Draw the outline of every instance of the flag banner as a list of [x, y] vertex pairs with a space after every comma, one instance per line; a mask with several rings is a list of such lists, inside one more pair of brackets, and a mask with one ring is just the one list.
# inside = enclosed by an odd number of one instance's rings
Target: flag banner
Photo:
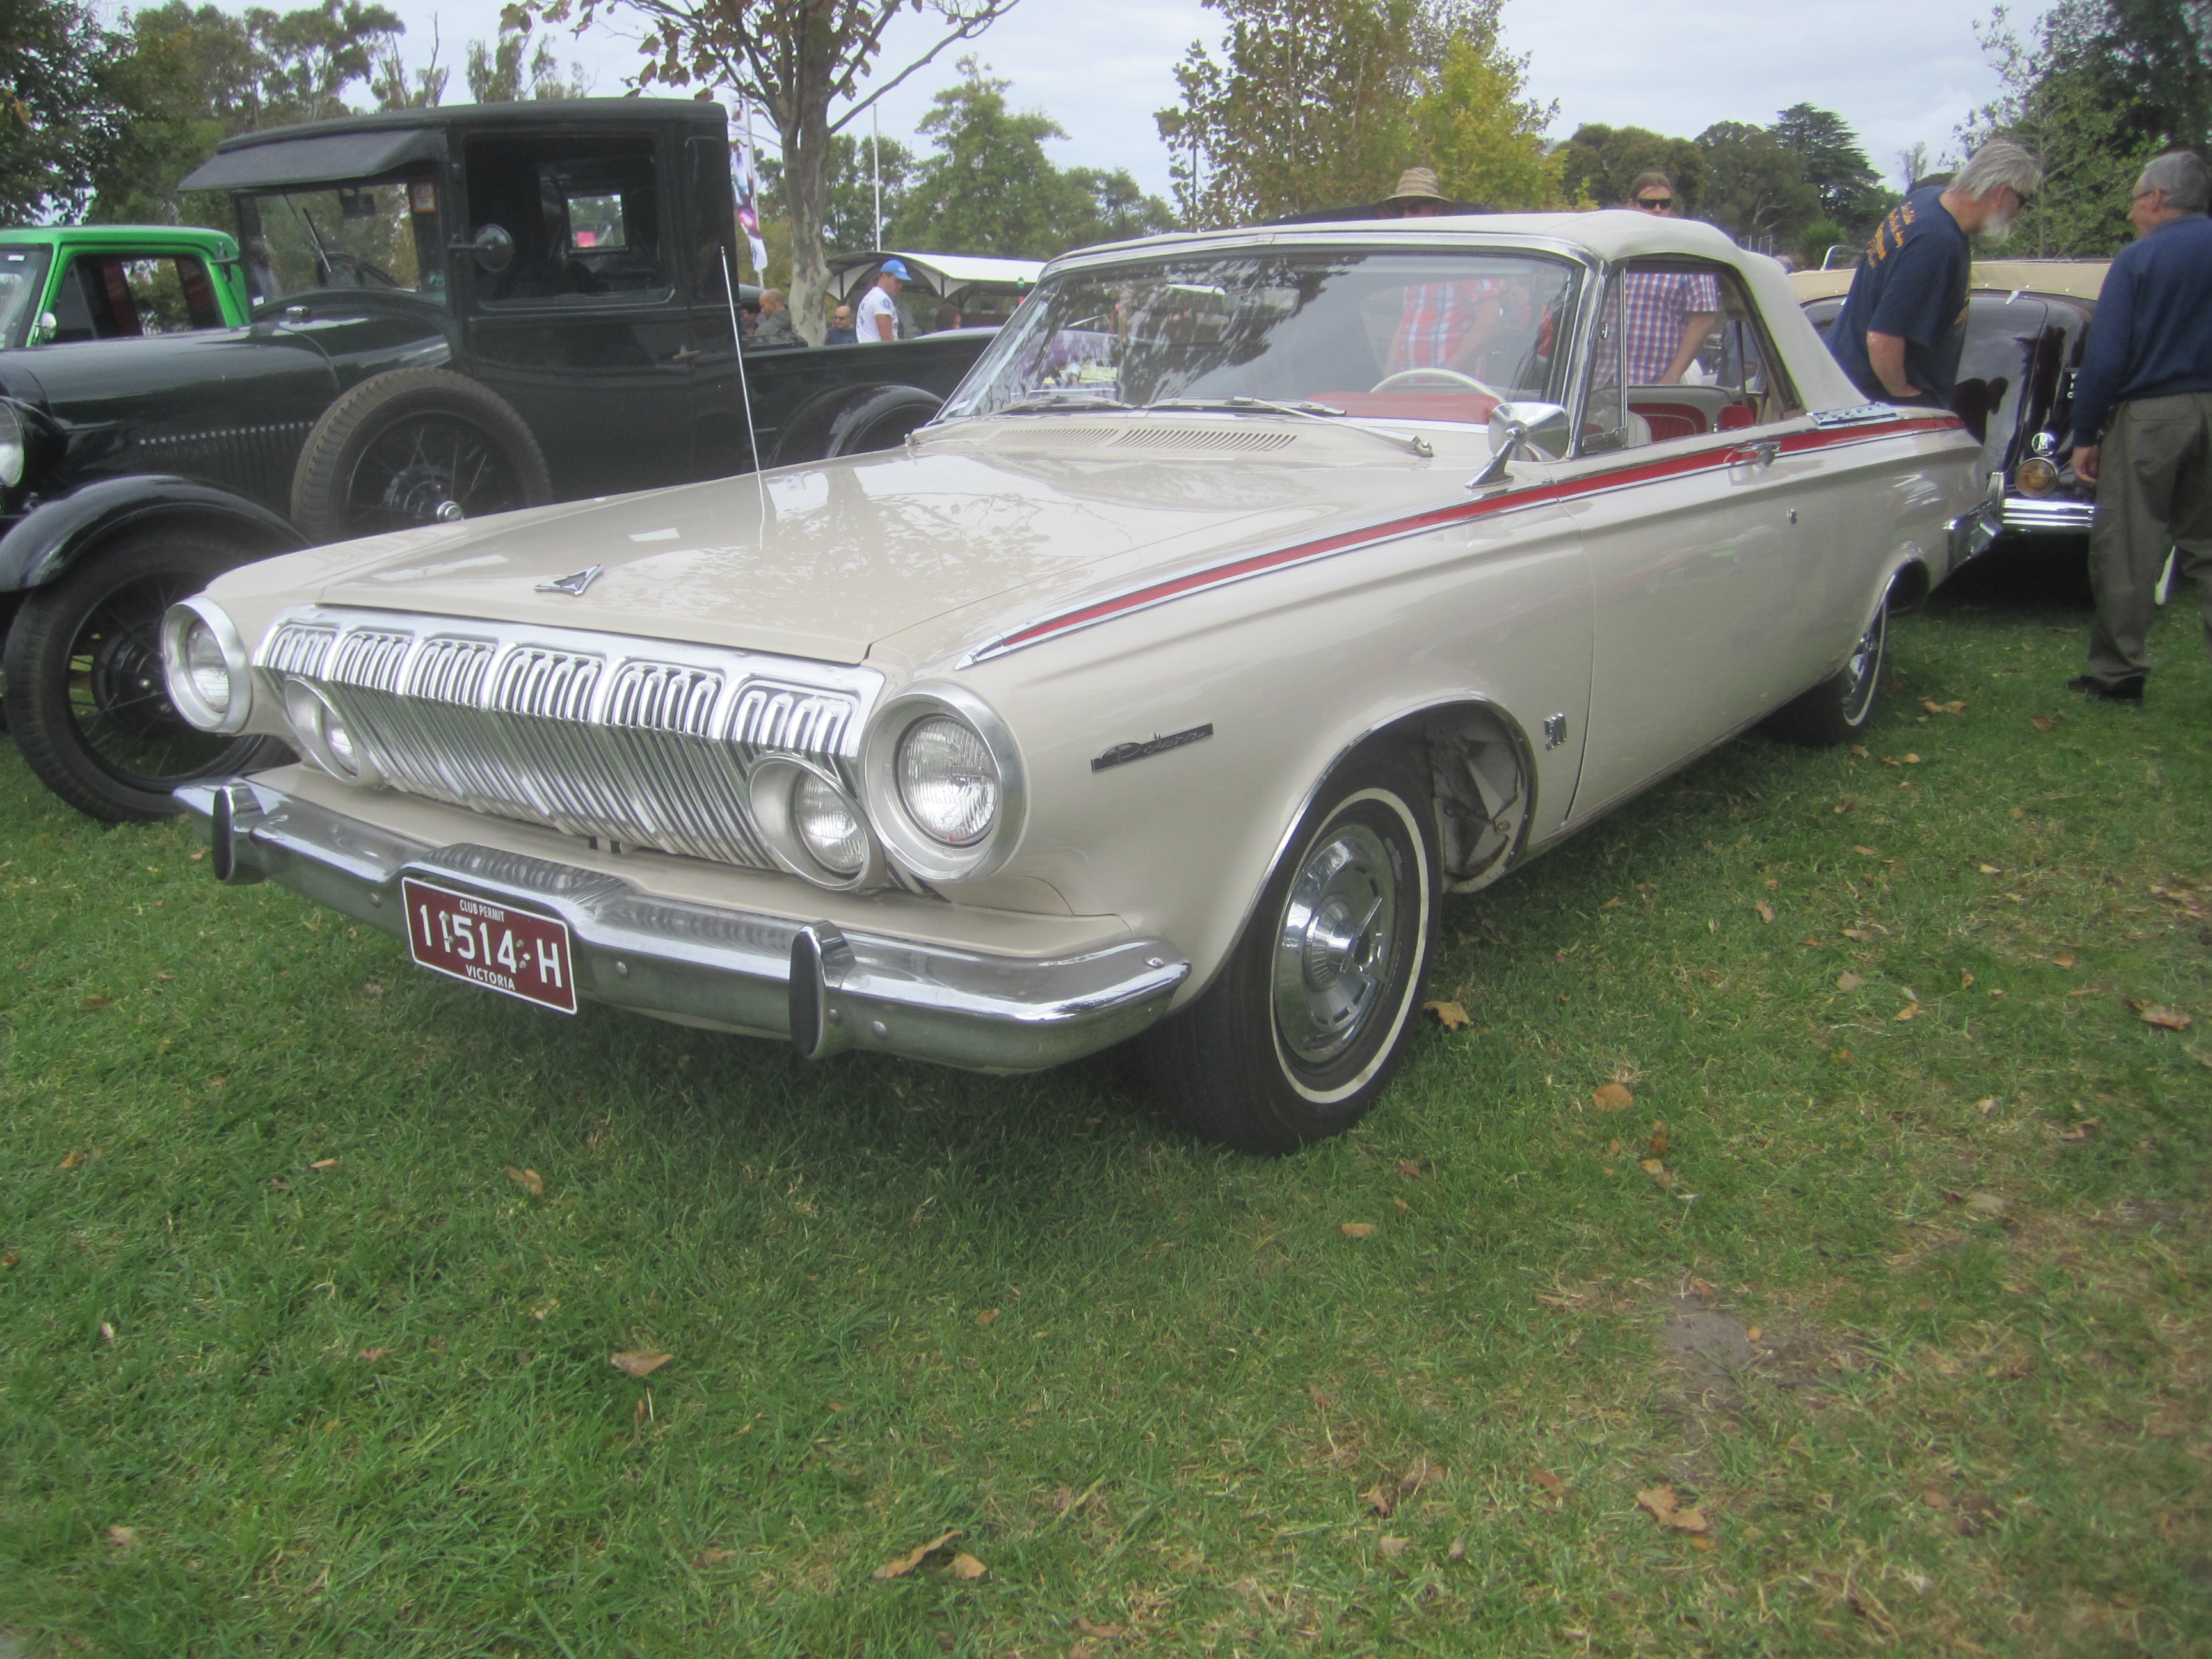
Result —
[[752, 265], [757, 277], [764, 283], [767, 251], [760, 234], [759, 191], [750, 106], [741, 105], [742, 118], [737, 149], [733, 179], [738, 222], [746, 234]]

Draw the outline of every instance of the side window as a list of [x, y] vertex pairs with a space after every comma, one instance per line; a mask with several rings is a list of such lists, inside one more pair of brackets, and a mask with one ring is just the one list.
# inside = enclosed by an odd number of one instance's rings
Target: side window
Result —
[[[691, 279], [695, 299], [726, 304], [724, 278], [726, 252], [736, 233], [736, 209], [729, 147], [721, 137], [691, 137], [685, 143], [685, 185], [689, 218], [686, 234], [693, 252]], [[729, 273], [733, 281], [738, 274], [733, 264]]]
[[480, 295], [489, 303], [572, 302], [610, 296], [663, 297], [672, 287], [665, 221], [659, 193], [654, 139], [650, 135], [620, 135], [545, 143], [481, 138], [466, 151], [469, 228], [497, 222], [515, 240], [515, 257], [504, 273], [478, 277]]
[[58, 341], [137, 337], [222, 327], [224, 320], [216, 291], [203, 260], [192, 255], [131, 256], [128, 254], [82, 253], [72, 258], [64, 276], [57, 303]]
[[1607, 284], [1589, 375], [1581, 451], [1599, 453], [1757, 426], [1787, 418], [1801, 409], [1749, 298], [1735, 275], [1724, 270], [1654, 263], [1631, 264], [1616, 270]]

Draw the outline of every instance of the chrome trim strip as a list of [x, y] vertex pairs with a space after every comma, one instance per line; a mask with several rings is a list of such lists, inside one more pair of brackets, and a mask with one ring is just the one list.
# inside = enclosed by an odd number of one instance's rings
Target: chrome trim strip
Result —
[[1040, 960], [948, 947], [647, 895], [614, 876], [471, 843], [434, 848], [246, 778], [182, 787], [176, 797], [212, 839], [234, 884], [270, 878], [365, 924], [404, 938], [400, 878], [410, 872], [568, 924], [580, 998], [777, 1040], [793, 1036], [793, 965], [801, 934], [811, 939], [820, 980], [809, 1037], [815, 1054], [850, 1048], [988, 1072], [1024, 1072], [1059, 1064], [1122, 1042], [1161, 1018], [1191, 967], [1165, 940], [1124, 938], [1071, 956]]
[[2056, 498], [2036, 499], [2008, 495], [2002, 504], [2002, 526], [2008, 530], [2057, 530], [2087, 532], [2094, 526], [2094, 501]]
[[887, 681], [878, 670], [586, 630], [309, 605], [283, 612], [265, 635], [255, 657], [263, 689], [283, 707], [288, 683], [301, 683], [330, 704], [381, 783], [479, 812], [544, 824], [566, 833], [760, 869], [779, 868], [750, 814], [748, 781], [764, 758], [800, 757], [858, 796], [860, 736]]

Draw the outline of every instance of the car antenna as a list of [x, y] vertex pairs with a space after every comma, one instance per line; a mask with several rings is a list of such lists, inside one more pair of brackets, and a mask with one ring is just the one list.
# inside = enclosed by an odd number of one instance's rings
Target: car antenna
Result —
[[761, 481], [762, 464], [746, 374], [743, 360], [743, 336], [739, 323], [736, 290], [726, 244], [718, 242], [718, 252], [725, 280], [725, 290], [732, 330], [732, 349], [738, 377], [741, 404], [744, 407], [754, 473], [760, 495], [762, 510], [761, 540], [765, 543], [766, 492], [764, 481]]

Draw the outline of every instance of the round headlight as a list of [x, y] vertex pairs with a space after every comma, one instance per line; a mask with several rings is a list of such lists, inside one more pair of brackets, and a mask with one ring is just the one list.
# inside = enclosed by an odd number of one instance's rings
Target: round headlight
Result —
[[161, 660], [171, 702], [185, 720], [199, 729], [223, 734], [235, 733], [245, 726], [252, 699], [247, 655], [234, 623], [222, 609], [203, 596], [173, 605], [163, 617], [160, 635]]
[[2021, 461], [2015, 471], [2014, 480], [2016, 486], [2023, 495], [2040, 498], [2051, 493], [2058, 484], [2058, 470], [2053, 460], [2037, 455]]
[[324, 770], [347, 783], [374, 785], [381, 782], [381, 775], [346, 728], [343, 717], [320, 690], [304, 680], [295, 678], [285, 682], [285, 712], [289, 724], [303, 750]]
[[802, 772], [793, 787], [790, 807], [792, 824], [806, 851], [830, 874], [846, 878], [859, 875], [866, 862], [868, 850], [868, 836], [854, 808], [841, 792], [811, 772]]
[[1000, 787], [999, 771], [981, 736], [964, 721], [949, 714], [936, 714], [915, 721], [899, 740], [896, 769], [901, 800], [915, 824], [933, 840], [952, 848], [971, 847], [990, 831], [998, 814]]
[[26, 457], [25, 433], [21, 419], [14, 408], [3, 400], [0, 400], [0, 488], [12, 488], [21, 483], [25, 472]]

